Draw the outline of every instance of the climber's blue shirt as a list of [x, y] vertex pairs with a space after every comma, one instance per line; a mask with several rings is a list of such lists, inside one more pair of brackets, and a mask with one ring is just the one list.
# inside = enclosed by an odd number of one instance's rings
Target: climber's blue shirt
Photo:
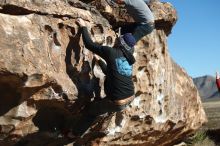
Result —
[[126, 58], [124, 57], [118, 57], [120, 58], [116, 58], [115, 60], [118, 73], [125, 76], [129, 76], [128, 77], [132, 75], [132, 66], [130, 65], [129, 64]]
[[122, 52], [121, 49], [113, 48], [106, 46], [102, 46], [97, 44], [92, 41], [89, 35], [88, 31], [86, 27], [82, 27], [82, 34], [85, 47], [94, 53], [98, 55], [103, 58], [106, 62], [107, 66], [103, 62], [99, 61], [101, 63], [99, 63], [103, 71], [106, 75], [105, 86], [105, 94], [113, 100], [117, 100], [126, 98], [131, 96], [134, 95], [134, 85], [132, 79], [132, 65], [129, 65], [128, 61], [127, 61]]

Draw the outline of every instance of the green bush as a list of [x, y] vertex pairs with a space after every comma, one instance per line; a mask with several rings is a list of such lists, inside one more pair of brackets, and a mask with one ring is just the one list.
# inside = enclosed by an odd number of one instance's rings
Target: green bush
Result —
[[193, 146], [216, 146], [216, 144], [211, 140], [207, 137], [208, 138], [206, 138], [202, 141], [200, 141], [194, 144]]
[[212, 140], [211, 141], [207, 135], [205, 130], [201, 130], [195, 133], [195, 134], [191, 136], [186, 140], [186, 144], [189, 146], [216, 146], [214, 142]]

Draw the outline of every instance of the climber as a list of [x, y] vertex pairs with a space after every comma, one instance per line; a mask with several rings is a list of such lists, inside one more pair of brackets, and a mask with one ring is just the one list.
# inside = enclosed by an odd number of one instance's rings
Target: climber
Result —
[[219, 91], [220, 91], [220, 77], [219, 72], [216, 72], [216, 84]]
[[124, 26], [122, 26], [121, 31], [122, 34], [127, 33], [132, 33], [137, 42], [143, 37], [152, 32], [154, 28], [154, 18], [153, 14], [147, 4], [151, 3], [150, 2], [150, 0], [110, 0], [110, 3], [116, 3], [120, 5], [124, 4], [126, 9], [128, 13], [135, 21], [134, 23], [128, 24]]
[[[101, 99], [97, 101], [93, 101], [90, 103], [83, 109], [81, 118], [76, 122], [75, 126], [73, 126], [71, 134], [75, 135], [81, 135], [86, 132], [86, 131], [91, 125], [98, 116], [107, 113], [117, 112], [124, 109], [133, 101], [134, 97], [134, 85], [132, 79], [132, 65], [134, 62], [134, 60], [129, 58], [129, 55], [131, 58], [133, 51], [133, 47], [135, 44], [135, 40], [133, 36], [129, 33], [125, 34], [116, 40], [114, 48], [99, 45], [93, 42], [90, 37], [85, 23], [82, 19], [77, 19], [77, 22], [81, 28], [82, 32], [82, 36], [85, 47], [105, 60], [106, 64], [98, 58], [97, 62], [101, 67], [103, 71], [106, 75], [104, 86], [106, 97]], [[68, 137], [71, 137], [70, 133]], [[121, 40], [123, 43], [121, 44]]]

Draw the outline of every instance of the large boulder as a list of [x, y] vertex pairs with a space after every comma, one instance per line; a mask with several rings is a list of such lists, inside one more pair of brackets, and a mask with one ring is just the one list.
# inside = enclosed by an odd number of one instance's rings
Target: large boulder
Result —
[[[20, 143], [24, 142], [28, 145], [43, 145], [50, 143], [53, 145], [59, 145], [75, 142], [62, 139], [52, 138], [46, 134], [38, 134], [38, 130], [56, 130], [62, 129], [63, 123], [72, 115], [79, 113], [84, 106], [89, 103], [94, 96], [104, 96], [103, 89], [103, 84], [104, 76], [97, 65], [93, 62], [93, 54], [84, 47], [80, 34], [79, 28], [75, 22], [76, 18], [81, 18], [85, 20], [90, 30], [93, 40], [100, 44], [112, 46], [116, 37], [113, 30], [118, 24], [122, 24], [133, 21], [125, 12], [121, 15], [120, 11], [125, 11], [116, 7], [112, 9], [106, 1], [102, 0], [98, 0], [94, 1], [89, 5], [76, 0], [71, 0], [67, 1], [57, 0], [50, 1], [46, 0], [35, 1], [23, 0], [9, 0], [0, 2], [0, 98], [0, 142], [8, 145], [16, 143], [19, 139], [23, 137]], [[88, 144], [93, 145], [141, 145], [146, 146], [170, 145], [180, 140], [200, 127], [207, 120], [197, 90], [192, 80], [183, 69], [174, 62], [169, 55], [167, 44], [167, 36], [170, 32], [177, 19], [176, 10], [168, 3], [162, 3], [158, 1], [152, 1], [150, 6], [154, 13], [156, 18], [156, 29], [149, 35], [140, 40], [135, 49], [135, 57], [137, 61], [134, 66], [133, 79], [135, 83], [135, 99], [129, 107], [124, 111], [99, 118], [93, 126], [87, 132], [84, 136], [77, 140], [80, 145]]]

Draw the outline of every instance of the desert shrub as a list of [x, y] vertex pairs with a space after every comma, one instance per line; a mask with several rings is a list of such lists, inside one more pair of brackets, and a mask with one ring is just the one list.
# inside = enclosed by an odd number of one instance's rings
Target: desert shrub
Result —
[[202, 141], [199, 141], [192, 146], [216, 146], [216, 144], [211, 140], [207, 137]]
[[208, 137], [207, 133], [208, 132], [204, 130], [200, 130], [198, 131], [193, 135], [188, 138], [187, 138], [186, 142], [188, 146], [216, 146], [214, 142]]

